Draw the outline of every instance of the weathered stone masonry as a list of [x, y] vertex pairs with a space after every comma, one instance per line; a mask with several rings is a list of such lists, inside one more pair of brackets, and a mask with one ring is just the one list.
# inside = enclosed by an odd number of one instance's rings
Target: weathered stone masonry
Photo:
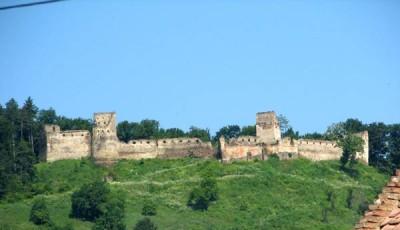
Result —
[[165, 158], [174, 158], [187, 156], [206, 157], [211, 157], [215, 153], [210, 142], [204, 142], [197, 138], [177, 138], [153, 140], [133, 140], [125, 143], [118, 140], [116, 132], [116, 113], [94, 113], [94, 126], [91, 138], [89, 131], [83, 130], [61, 131], [58, 125], [46, 125], [45, 127], [47, 142], [47, 147], [45, 157], [46, 161], [53, 161], [63, 159], [77, 159], [92, 156], [98, 163], [109, 163], [121, 159]]
[[[276, 154], [282, 159], [291, 159], [301, 157], [317, 161], [322, 160], [330, 160], [339, 159], [342, 154], [342, 149], [337, 146], [335, 142], [331, 141], [306, 139], [294, 140], [287, 138], [281, 138], [279, 123], [274, 112], [264, 112], [256, 114], [256, 137], [248, 136], [243, 136], [226, 140], [223, 136], [220, 139], [220, 143], [222, 158], [222, 160], [226, 162], [239, 159], [249, 159], [256, 158], [265, 159], [272, 154]], [[357, 158], [366, 163], [368, 163], [368, 132], [365, 131], [357, 134], [364, 140], [364, 151], [360, 153], [357, 153]]]
[[[45, 127], [47, 142], [47, 147], [44, 158], [48, 161], [53, 161], [63, 159], [77, 159], [92, 156], [97, 162], [104, 163], [112, 162], [121, 159], [164, 158], [175, 158], [187, 156], [206, 157], [210, 157], [214, 155], [214, 150], [210, 142], [203, 142], [197, 138], [177, 138], [153, 140], [132, 140], [127, 143], [122, 142], [118, 140], [116, 130], [116, 114], [112, 112], [94, 114], [94, 127], [92, 131], [92, 137], [89, 131], [83, 130], [61, 131], [57, 125], [46, 125]], [[224, 137], [219, 138], [222, 161], [227, 162], [234, 160], [258, 158], [263, 159], [267, 158], [272, 154], [276, 154], [282, 159], [291, 159], [301, 157], [317, 161], [322, 160], [330, 160], [339, 159], [342, 154], [342, 150], [333, 141], [303, 139], [297, 140], [292, 140], [288, 138], [281, 138], [280, 127], [275, 112], [264, 112], [256, 114], [256, 136], [243, 136], [226, 140]], [[368, 164], [368, 131], [357, 134], [364, 140], [364, 151], [357, 154], [357, 158]]]

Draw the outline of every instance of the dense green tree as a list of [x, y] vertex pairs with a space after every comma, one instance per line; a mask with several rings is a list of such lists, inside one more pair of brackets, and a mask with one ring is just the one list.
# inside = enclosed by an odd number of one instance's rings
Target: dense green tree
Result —
[[155, 203], [150, 200], [145, 200], [144, 204], [142, 208], [142, 215], [149, 216], [151, 216], [156, 215], [157, 211], [156, 213], [156, 207]]
[[90, 119], [74, 118], [74, 119], [63, 117], [65, 116], [61, 116], [57, 118], [56, 124], [60, 126], [61, 130], [92, 130], [93, 124], [92, 126], [92, 122]]
[[187, 134], [182, 130], [178, 128], [174, 128], [164, 129], [161, 128], [159, 131], [158, 139], [159, 138], [178, 138], [187, 136]]
[[71, 199], [72, 204], [71, 211], [71, 216], [81, 219], [86, 220], [92, 221], [99, 217], [102, 213], [101, 207], [106, 203], [110, 191], [106, 183], [101, 181], [97, 181], [83, 186], [77, 191], [72, 194]]
[[19, 141], [16, 148], [15, 165], [15, 172], [20, 178], [21, 179], [23, 184], [28, 185], [34, 178], [35, 172], [34, 167], [34, 163], [36, 163], [36, 158], [34, 153], [27, 142], [25, 141]]
[[209, 176], [205, 176], [201, 181], [199, 187], [196, 187], [190, 192], [189, 197], [187, 204], [190, 207], [195, 210], [199, 210], [204, 211], [208, 209], [210, 202], [215, 201], [218, 199], [218, 189], [217, 184], [215, 178], [213, 178]]
[[210, 201], [216, 201], [218, 198], [218, 190], [217, 183], [216, 179], [210, 176], [207, 176], [203, 178], [200, 184], [200, 189], [201, 187], [204, 191], [206, 198]]
[[21, 120], [20, 125], [21, 123], [21, 139], [25, 139], [26, 140], [30, 143], [31, 151], [34, 152], [34, 131], [36, 127], [36, 117], [38, 110], [39, 109], [35, 106], [31, 97], [28, 97], [28, 98], [25, 102], [21, 110]]
[[290, 128], [289, 121], [286, 117], [287, 116], [285, 116], [281, 114], [280, 113], [277, 117], [280, 127], [281, 133], [284, 133]]
[[217, 141], [222, 136], [224, 136], [226, 138], [234, 138], [239, 136], [241, 131], [240, 126], [236, 125], [230, 125], [222, 127], [218, 132], [217, 130], [215, 137], [213, 138]]
[[390, 157], [388, 145], [388, 135], [387, 137], [388, 130], [387, 126], [383, 123], [379, 123], [375, 122], [368, 125], [369, 143], [369, 164], [378, 168], [383, 171], [390, 171]]
[[145, 119], [140, 122], [141, 127], [142, 125], [143, 131], [143, 136], [142, 138], [148, 139], [157, 137], [157, 136], [159, 129], [159, 122], [155, 120]]
[[38, 198], [34, 200], [33, 205], [31, 209], [30, 216], [29, 220], [35, 224], [38, 225], [51, 225], [50, 215], [45, 201], [43, 198]]
[[394, 125], [389, 125], [388, 130], [388, 150], [390, 153], [390, 160], [393, 165], [392, 167], [393, 169], [398, 168], [400, 167], [400, 124], [392, 124]]
[[37, 119], [39, 123], [44, 124], [56, 124], [58, 117], [55, 110], [54, 109], [50, 107], [49, 109], [45, 109], [39, 110], [38, 117]]
[[200, 140], [204, 141], [210, 141], [210, 134], [208, 129], [203, 129], [193, 126], [191, 126], [187, 135], [190, 137], [202, 139]]
[[249, 136], [256, 136], [256, 126], [254, 125], [251, 125], [247, 126], [243, 126], [241, 129], [240, 135]]
[[187, 204], [190, 207], [194, 210], [199, 210], [203, 211], [207, 210], [209, 205], [210, 201], [207, 196], [205, 192], [202, 188], [198, 187], [196, 187], [190, 192], [189, 197]]
[[149, 219], [151, 218], [146, 217], [138, 221], [136, 225], [134, 226], [133, 230], [157, 230], [157, 226]]
[[303, 135], [300, 136], [300, 138], [307, 139], [326, 139], [326, 136], [324, 134], [320, 134], [320, 133], [315, 132], [313, 133], [307, 133]]
[[344, 168], [348, 163], [350, 168], [352, 168], [356, 161], [356, 154], [357, 152], [361, 152], [363, 151], [363, 147], [364, 141], [363, 139], [357, 136], [350, 134], [349, 134], [344, 137], [340, 139], [337, 143], [342, 149], [342, 155], [340, 159], [341, 167]]
[[297, 131], [295, 132], [292, 127], [291, 127], [287, 129], [286, 132], [285, 131], [282, 135], [282, 137], [288, 137], [292, 139], [299, 139], [299, 132]]
[[124, 200], [114, 195], [114, 196], [103, 205], [101, 215], [96, 219], [95, 224], [92, 229], [95, 230], [125, 230], [126, 228], [125, 224], [124, 223], [124, 215], [125, 217], [124, 211], [125, 207], [124, 204]]
[[119, 139], [119, 140], [123, 141], [127, 143], [128, 141], [133, 139], [134, 136], [132, 124], [127, 121], [123, 121], [119, 123], [118, 122], [117, 129], [117, 135]]

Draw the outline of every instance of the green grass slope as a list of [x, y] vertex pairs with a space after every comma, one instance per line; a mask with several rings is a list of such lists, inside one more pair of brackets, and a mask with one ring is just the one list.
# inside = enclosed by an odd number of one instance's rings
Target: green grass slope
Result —
[[[142, 218], [141, 211], [144, 200], [149, 199], [157, 203], [157, 215], [151, 218], [160, 229], [351, 229], [360, 217], [359, 209], [362, 204], [373, 200], [387, 180], [387, 176], [379, 173], [371, 167], [359, 164], [355, 165], [359, 175], [351, 176], [339, 170], [338, 161], [313, 162], [302, 159], [286, 161], [273, 160], [250, 162], [236, 162], [229, 164], [222, 164], [215, 160], [207, 160], [187, 158], [172, 160], [161, 160], [157, 159], [137, 161], [122, 161], [110, 168], [99, 168], [87, 160], [68, 160], [51, 163], [42, 163], [37, 165], [38, 176], [35, 185], [35, 191], [45, 197], [49, 206], [52, 220], [58, 225], [71, 225], [76, 229], [91, 229], [92, 223], [69, 218], [70, 206], [70, 197], [73, 191], [83, 184], [105, 176], [113, 179], [110, 183], [113, 190], [126, 197], [126, 221], [127, 229], [131, 229], [138, 220]], [[211, 204], [208, 211], [194, 211], [186, 206], [188, 195], [192, 188], [199, 183], [201, 176], [209, 173], [216, 177], [219, 190], [219, 200]], [[0, 225], [5, 229], [39, 229], [28, 221], [32, 198], [12, 203], [0, 202]], [[353, 189], [353, 196], [349, 198], [349, 189]], [[346, 204], [350, 202], [353, 206], [348, 208]]]

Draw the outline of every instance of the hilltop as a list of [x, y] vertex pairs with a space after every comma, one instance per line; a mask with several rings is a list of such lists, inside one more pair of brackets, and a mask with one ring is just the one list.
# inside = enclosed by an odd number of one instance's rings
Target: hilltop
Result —
[[[58, 225], [71, 225], [76, 229], [91, 229], [92, 223], [69, 218], [71, 193], [82, 185], [97, 179], [107, 178], [113, 190], [126, 198], [126, 213], [125, 222], [129, 230], [142, 217], [141, 212], [144, 199], [152, 199], [157, 205], [157, 215], [151, 218], [160, 229], [351, 229], [358, 220], [366, 206], [380, 191], [388, 177], [369, 166], [356, 164], [357, 175], [351, 176], [339, 169], [339, 163], [335, 161], [314, 162], [303, 159], [283, 161], [273, 158], [266, 161], [247, 161], [222, 164], [216, 160], [208, 160], [193, 158], [182, 159], [168, 160], [153, 159], [134, 161], [123, 160], [108, 168], [96, 166], [89, 160], [64, 160], [51, 163], [40, 163], [36, 165], [37, 175], [33, 185], [35, 193], [44, 196], [49, 206], [51, 218]], [[194, 211], [186, 206], [189, 192], [199, 181], [203, 174], [211, 174], [216, 177], [219, 193], [219, 200], [212, 204], [207, 211]], [[33, 199], [25, 199], [8, 203], [4, 201], [0, 204], [0, 225], [7, 229], [33, 229], [37, 227], [29, 222], [29, 214]]]

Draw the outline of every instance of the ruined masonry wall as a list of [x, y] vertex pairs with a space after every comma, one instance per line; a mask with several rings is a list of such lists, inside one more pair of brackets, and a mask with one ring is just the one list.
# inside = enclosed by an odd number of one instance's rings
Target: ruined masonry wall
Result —
[[187, 156], [204, 157], [208, 157], [213, 155], [213, 150], [210, 142], [204, 143], [200, 139], [196, 138], [170, 138], [172, 139], [149, 140], [144, 139], [142, 140], [133, 140], [128, 143], [119, 142], [119, 146], [120, 145], [118, 150], [119, 158], [124, 159], [130, 159], [159, 158], [177, 158]]
[[[61, 132], [58, 126], [53, 126], [58, 128], [54, 132], [46, 132], [47, 145], [46, 148], [46, 160], [50, 162], [63, 159], [79, 159], [83, 157], [89, 157], [91, 153], [91, 137], [89, 131], [83, 130], [69, 131], [65, 131]], [[45, 131], [50, 131], [49, 129]]]
[[305, 140], [301, 140], [297, 141], [298, 145], [298, 153], [300, 157], [302, 157], [316, 161], [323, 160], [333, 160], [340, 159], [340, 158], [342, 154], [342, 149], [336, 146], [336, 143], [331, 141], [317, 140], [311, 140], [307, 139]]
[[177, 138], [154, 140], [133, 140], [126, 143], [119, 141], [116, 134], [116, 117], [115, 113], [95, 113], [94, 116], [95, 125], [93, 131], [93, 156], [97, 161], [106, 163], [121, 159], [129, 159], [160, 158], [173, 158], [189, 156], [204, 157], [212, 156], [214, 152], [210, 142], [203, 142], [197, 138]]
[[247, 159], [250, 153], [251, 157], [261, 156], [262, 152], [262, 147], [258, 145], [257, 146], [258, 141], [257, 137], [251, 136], [239, 136], [241, 137], [229, 139], [227, 140], [223, 137], [220, 138], [221, 149], [222, 155], [222, 159], [225, 163], [226, 162], [237, 159]]

